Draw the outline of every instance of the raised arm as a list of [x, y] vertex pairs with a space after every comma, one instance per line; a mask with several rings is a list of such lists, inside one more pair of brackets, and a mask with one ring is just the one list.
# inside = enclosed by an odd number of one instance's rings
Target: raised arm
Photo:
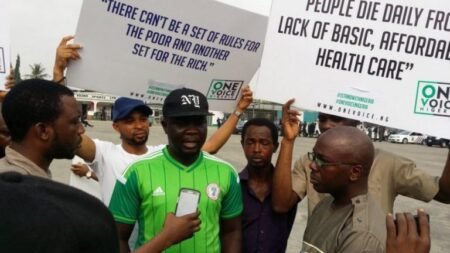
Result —
[[435, 197], [433, 198], [436, 200], [443, 203], [450, 204], [450, 148], [449, 151], [447, 155], [447, 160], [442, 173], [441, 177], [439, 181], [439, 191]]
[[297, 194], [292, 189], [292, 174], [291, 170], [292, 164], [294, 143], [299, 131], [299, 121], [297, 117], [298, 112], [289, 108], [295, 100], [292, 99], [283, 104], [282, 115], [283, 138], [281, 142], [280, 150], [276, 165], [276, 168], [274, 172], [273, 181], [272, 203], [274, 211], [280, 213], [286, 213], [300, 200]]
[[[213, 154], [217, 153], [220, 149], [227, 141], [235, 129], [235, 127], [238, 122], [240, 117], [233, 113], [228, 118], [224, 123], [205, 143], [202, 148], [202, 150], [207, 152]], [[236, 107], [235, 112], [241, 115], [248, 107], [252, 103], [253, 99], [253, 94], [249, 87], [247, 86], [243, 88], [242, 95]]]
[[95, 158], [96, 148], [94, 141], [88, 136], [84, 134], [80, 137], [82, 137], [82, 141], [80, 146], [76, 152], [76, 155], [80, 157], [84, 160], [88, 162], [93, 162]]
[[82, 48], [80, 44], [69, 44], [69, 41], [75, 37], [73, 36], [64, 36], [57, 48], [56, 53], [54, 66], [53, 71], [53, 81], [61, 83], [64, 79], [64, 72], [68, 65], [69, 61], [79, 59], [80, 57], [78, 50]]
[[5, 90], [1, 90], [0, 93], [0, 102], [3, 102], [4, 98], [8, 92], [8, 90], [12, 88], [15, 85], [14, 70], [15, 69], [11, 68], [9, 74], [6, 76], [5, 81], [5, 85], [4, 83]]

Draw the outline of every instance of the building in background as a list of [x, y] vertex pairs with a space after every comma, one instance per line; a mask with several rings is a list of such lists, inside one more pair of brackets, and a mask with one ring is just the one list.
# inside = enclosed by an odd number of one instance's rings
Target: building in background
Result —
[[[74, 90], [75, 97], [79, 104], [82, 115], [87, 115], [87, 120], [111, 120], [111, 114], [114, 102], [119, 96], [97, 92], [75, 89]], [[282, 106], [281, 104], [260, 100], [255, 100], [247, 109], [241, 117], [241, 121], [243, 121], [257, 117], [266, 118], [278, 124], [281, 118]], [[160, 124], [162, 113], [162, 104], [158, 103], [151, 103], [145, 102], [151, 107], [153, 111], [150, 121], [153, 124]], [[208, 126], [217, 126], [217, 119], [220, 119], [223, 123], [230, 114], [225, 113], [218, 111], [211, 111], [211, 115], [208, 118]], [[306, 112], [301, 112], [301, 116], [300, 120], [303, 122], [315, 122], [318, 113], [305, 111]]]

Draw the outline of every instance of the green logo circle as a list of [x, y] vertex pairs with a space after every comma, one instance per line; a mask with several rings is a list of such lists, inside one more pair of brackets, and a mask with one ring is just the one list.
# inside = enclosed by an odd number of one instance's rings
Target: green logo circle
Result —
[[436, 90], [434, 86], [430, 85], [427, 85], [423, 87], [422, 91], [422, 95], [426, 98], [431, 98], [435, 96], [436, 92]]
[[219, 81], [215, 83], [214, 82], [213, 88], [216, 90], [218, 90], [222, 88], [223, 87], [223, 83]]

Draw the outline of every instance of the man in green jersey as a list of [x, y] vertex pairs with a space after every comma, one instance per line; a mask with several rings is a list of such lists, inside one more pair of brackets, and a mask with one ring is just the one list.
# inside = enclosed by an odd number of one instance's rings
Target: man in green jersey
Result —
[[206, 97], [199, 92], [191, 89], [183, 88], [172, 91], [167, 97], [163, 106], [163, 128], [168, 137], [168, 144], [165, 148], [135, 162], [126, 169], [121, 180], [123, 184], [116, 184], [109, 207], [117, 223], [122, 252], [127, 252], [127, 243], [129, 235], [135, 222], [139, 223], [138, 247], [155, 237], [162, 230], [165, 217], [168, 213], [175, 212], [180, 189], [185, 188], [196, 190], [201, 193], [198, 205], [201, 223], [200, 229], [190, 238], [168, 248], [166, 252], [172, 253], [185, 252], [208, 253], [223, 252], [236, 253], [241, 251], [241, 222], [240, 215], [243, 209], [241, 193], [238, 176], [233, 167], [229, 164], [200, 150], [207, 136], [206, 117], [208, 113], [208, 105]]

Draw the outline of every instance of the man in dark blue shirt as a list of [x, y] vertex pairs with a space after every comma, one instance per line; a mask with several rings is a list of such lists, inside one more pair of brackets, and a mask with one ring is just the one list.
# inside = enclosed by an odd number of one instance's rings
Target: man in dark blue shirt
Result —
[[243, 128], [241, 136], [241, 143], [248, 163], [245, 168], [240, 174], [241, 183], [244, 205], [244, 211], [242, 215], [243, 239], [242, 252], [249, 253], [285, 253], [288, 238], [296, 215], [296, 205], [285, 214], [278, 214], [273, 211], [272, 207], [271, 192], [272, 180], [274, 167], [271, 161], [272, 156], [276, 151], [278, 147], [278, 132], [274, 123], [266, 119], [260, 118], [257, 118], [247, 121]]

